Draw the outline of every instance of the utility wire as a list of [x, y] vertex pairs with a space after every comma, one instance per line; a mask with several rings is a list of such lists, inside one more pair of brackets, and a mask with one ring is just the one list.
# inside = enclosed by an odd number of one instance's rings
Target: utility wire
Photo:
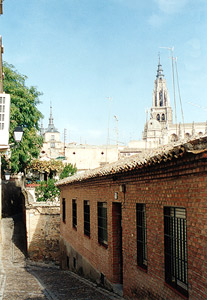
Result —
[[179, 80], [178, 76], [177, 61], [177, 56], [175, 59], [175, 66], [176, 72], [177, 84], [178, 92], [180, 104], [182, 117], [183, 125], [184, 135], [185, 137], [185, 128], [183, 109], [182, 104], [180, 91]]

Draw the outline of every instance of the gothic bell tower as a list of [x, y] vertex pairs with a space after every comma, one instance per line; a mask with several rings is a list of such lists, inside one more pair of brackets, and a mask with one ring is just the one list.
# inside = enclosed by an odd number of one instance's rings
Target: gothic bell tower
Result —
[[170, 101], [169, 94], [167, 87], [166, 79], [164, 77], [162, 66], [160, 62], [160, 56], [159, 59], [157, 73], [154, 85], [152, 104], [150, 115], [150, 119], [156, 120], [160, 123], [161, 127], [162, 128], [166, 128], [168, 124], [172, 124], [173, 122], [173, 118], [172, 109], [170, 105]]

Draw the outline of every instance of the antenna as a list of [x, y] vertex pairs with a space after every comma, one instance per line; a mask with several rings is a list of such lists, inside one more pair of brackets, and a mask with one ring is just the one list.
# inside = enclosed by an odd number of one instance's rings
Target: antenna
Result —
[[174, 59], [173, 55], [174, 47], [158, 47], [161, 48], [166, 49], [170, 51], [171, 55], [172, 65], [172, 70], [173, 86], [174, 102], [175, 112], [175, 116], [176, 132], [176, 136], [177, 134], [177, 114], [176, 105], [175, 90], [175, 85], [174, 70]]
[[193, 106], [194, 106], [201, 109], [205, 111], [207, 111], [207, 107], [203, 106], [201, 106], [190, 101], [187, 102], [187, 103], [192, 105]]
[[178, 75], [177, 64], [177, 58], [178, 57], [174, 58], [175, 62], [176, 75], [177, 81], [178, 92], [180, 104], [182, 117], [183, 125], [184, 135], [185, 137], [185, 128], [184, 117], [182, 105], [180, 90], [179, 81]]
[[117, 138], [116, 143], [118, 147], [119, 141], [119, 134], [118, 123], [118, 119], [116, 115], [114, 115], [114, 118], [117, 124], [116, 129], [116, 134]]

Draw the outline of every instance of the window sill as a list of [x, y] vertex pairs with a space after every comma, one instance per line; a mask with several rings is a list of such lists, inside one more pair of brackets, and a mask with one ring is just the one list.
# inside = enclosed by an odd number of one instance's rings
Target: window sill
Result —
[[180, 292], [175, 288], [173, 287], [169, 284], [165, 282], [165, 286], [167, 286], [169, 288], [181, 297], [186, 300], [188, 299], [188, 296], [186, 296]]
[[88, 236], [90, 235], [84, 234], [84, 238], [85, 237], [89, 239], [92, 237]]
[[146, 273], [147, 273], [147, 268], [142, 267], [138, 265], [137, 264], [137, 268], [142, 271]]
[[100, 246], [104, 247], [106, 250], [108, 248], [108, 244], [106, 244], [102, 242], [98, 241], [100, 242], [98, 242]]

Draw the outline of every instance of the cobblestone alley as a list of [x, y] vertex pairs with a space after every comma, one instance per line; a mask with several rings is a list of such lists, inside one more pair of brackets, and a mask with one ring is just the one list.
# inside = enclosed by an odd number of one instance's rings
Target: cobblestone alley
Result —
[[41, 299], [58, 300], [74, 299], [79, 300], [117, 300], [122, 298], [106, 291], [70, 272], [61, 270], [55, 267], [50, 267], [30, 264], [26, 262], [23, 249], [22, 251], [17, 242], [15, 243], [13, 232], [12, 230], [13, 222], [12, 217], [7, 219], [2, 219], [2, 243], [0, 243], [0, 300], [31, 300], [29, 299], [37, 300]]

